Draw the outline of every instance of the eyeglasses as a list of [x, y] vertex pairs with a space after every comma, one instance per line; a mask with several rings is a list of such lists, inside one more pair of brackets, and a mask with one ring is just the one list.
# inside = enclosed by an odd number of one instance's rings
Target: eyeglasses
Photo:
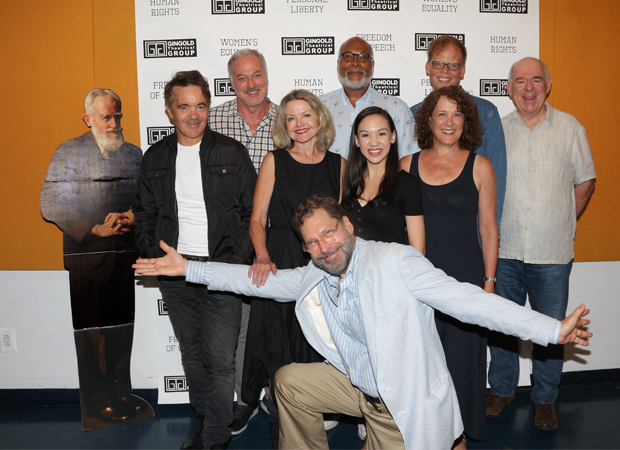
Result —
[[464, 64], [456, 63], [447, 63], [439, 61], [431, 61], [431, 66], [432, 64], [433, 69], [440, 70], [444, 68], [444, 66], [447, 66], [450, 71], [456, 71], [460, 69], [463, 65]]
[[323, 241], [325, 243], [331, 243], [335, 241], [337, 237], [336, 232], [337, 232], [339, 223], [337, 223], [335, 228], [331, 228], [323, 231], [318, 237], [319, 238], [304, 243], [303, 247], [306, 252], [311, 253], [316, 252], [319, 248], [319, 241]]
[[342, 53], [341, 52], [340, 56], [344, 61], [348, 62], [352, 62], [357, 55], [357, 58], [360, 63], [365, 63], [369, 60], [374, 58], [369, 54], [365, 52], [356, 53], [348, 51], [346, 51]]

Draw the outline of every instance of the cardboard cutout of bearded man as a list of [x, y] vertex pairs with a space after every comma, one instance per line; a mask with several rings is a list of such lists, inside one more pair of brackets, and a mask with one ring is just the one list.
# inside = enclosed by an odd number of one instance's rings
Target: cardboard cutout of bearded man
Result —
[[135, 303], [134, 276], [131, 265], [138, 258], [134, 242], [132, 205], [142, 154], [140, 148], [124, 141], [121, 125], [121, 100], [112, 90], [95, 88], [87, 95], [85, 101], [85, 113], [82, 118], [91, 131], [61, 144], [57, 149], [50, 163], [41, 192], [40, 205], [43, 218], [56, 224], [63, 232], [64, 264], [69, 273], [72, 316], [77, 353], [83, 430], [87, 430], [154, 415], [152, 408], [145, 400], [131, 394], [130, 361], [133, 336]]

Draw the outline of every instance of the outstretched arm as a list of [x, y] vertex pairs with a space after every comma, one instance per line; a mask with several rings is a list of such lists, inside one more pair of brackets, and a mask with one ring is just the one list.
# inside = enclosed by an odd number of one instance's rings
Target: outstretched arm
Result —
[[418, 253], [410, 251], [408, 246], [402, 246], [398, 256], [392, 260], [398, 265], [390, 270], [400, 271], [403, 281], [415, 299], [463, 322], [474, 324], [505, 334], [519, 337], [544, 346], [551, 344], [565, 344], [571, 342], [582, 345], [589, 345], [584, 339], [593, 335], [577, 328], [590, 324], [590, 321], [582, 318], [588, 313], [584, 304], [562, 322], [519, 305], [496, 295], [485, 292], [478, 287], [468, 283], [460, 283], [435, 267]]
[[140, 258], [132, 266], [135, 270], [135, 272], [142, 275], [153, 276], [163, 275], [168, 276], [185, 276], [188, 261], [173, 248], [169, 246], [161, 239], [160, 244], [161, 249], [166, 253], [166, 256], [158, 258], [148, 259]]
[[132, 266], [138, 274], [153, 276], [185, 276], [188, 282], [204, 284], [217, 291], [233, 292], [254, 297], [262, 297], [281, 302], [295, 301], [299, 292], [306, 267], [278, 271], [277, 275], [270, 276], [263, 288], [259, 288], [252, 284], [251, 278], [247, 277], [249, 266], [223, 263], [187, 261], [173, 248], [167, 245], [164, 241], [160, 241], [161, 249], [167, 254], [163, 257], [151, 259], [140, 258]]
[[582, 318], [589, 314], [590, 310], [586, 308], [586, 304], [581, 304], [573, 313], [564, 319], [561, 323], [560, 335], [558, 340], [558, 344], [566, 344], [572, 342], [582, 345], [587, 346], [590, 344], [582, 338], [586, 337], [592, 337], [593, 333], [579, 329], [582, 327], [590, 324], [590, 320], [584, 319]]

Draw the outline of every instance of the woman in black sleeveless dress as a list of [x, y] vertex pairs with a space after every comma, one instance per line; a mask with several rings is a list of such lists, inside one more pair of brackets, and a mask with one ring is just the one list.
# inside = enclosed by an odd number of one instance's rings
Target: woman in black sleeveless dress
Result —
[[[498, 235], [496, 221], [496, 182], [492, 165], [489, 159], [468, 151], [478, 146], [482, 135], [476, 105], [459, 86], [438, 89], [427, 97], [416, 115], [416, 133], [421, 152], [401, 159], [401, 167], [420, 177], [422, 184], [427, 257], [433, 264], [461, 282], [468, 282], [484, 288], [488, 292], [493, 292], [498, 253]], [[435, 316], [437, 329], [443, 345], [447, 364], [456, 389], [466, 436], [474, 440], [486, 440], [485, 407], [486, 385], [486, 330], [459, 321], [436, 311]], [[456, 448], [465, 448], [464, 439], [460, 438], [455, 443]]]
[[[342, 157], [328, 151], [335, 137], [335, 131], [330, 113], [316, 96], [305, 90], [294, 90], [282, 99], [272, 130], [275, 145], [278, 149], [266, 155], [260, 169], [254, 199], [253, 212], [250, 224], [250, 233], [256, 254], [256, 261], [250, 268], [254, 283], [260, 286], [264, 284], [270, 272], [275, 274], [277, 270], [306, 266], [310, 259], [309, 255], [303, 251], [301, 241], [291, 226], [291, 218], [298, 205], [312, 194], [330, 196], [339, 202], [342, 177], [346, 163]], [[280, 303], [260, 300], [252, 303], [248, 331], [243, 380], [243, 399], [250, 404], [249, 400], [258, 401], [257, 395], [268, 380], [273, 380], [276, 371], [281, 367], [292, 362], [303, 363], [323, 361], [322, 357], [308, 344], [301, 330], [294, 311], [295, 303]]]

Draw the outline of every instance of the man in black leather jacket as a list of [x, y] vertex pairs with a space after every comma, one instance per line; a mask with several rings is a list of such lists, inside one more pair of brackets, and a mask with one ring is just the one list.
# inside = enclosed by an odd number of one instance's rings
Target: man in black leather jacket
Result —
[[[233, 139], [212, 131], [207, 124], [210, 96], [208, 83], [198, 71], [177, 72], [165, 88], [166, 112], [177, 132], [154, 144], [146, 153], [142, 161], [134, 205], [136, 243], [142, 257], [164, 256], [158, 245], [161, 239], [191, 260], [252, 264], [253, 248], [249, 235], [249, 227], [256, 176], [256, 172], [245, 147]], [[185, 282], [184, 277], [160, 277], [159, 283], [175, 333], [180, 343], [183, 365], [189, 386], [190, 403], [203, 423], [196, 433], [185, 441], [181, 448], [226, 448], [231, 437], [229, 426], [232, 421], [232, 399], [234, 386], [234, 356], [241, 316], [241, 298], [227, 293], [211, 291], [206, 287]]]

